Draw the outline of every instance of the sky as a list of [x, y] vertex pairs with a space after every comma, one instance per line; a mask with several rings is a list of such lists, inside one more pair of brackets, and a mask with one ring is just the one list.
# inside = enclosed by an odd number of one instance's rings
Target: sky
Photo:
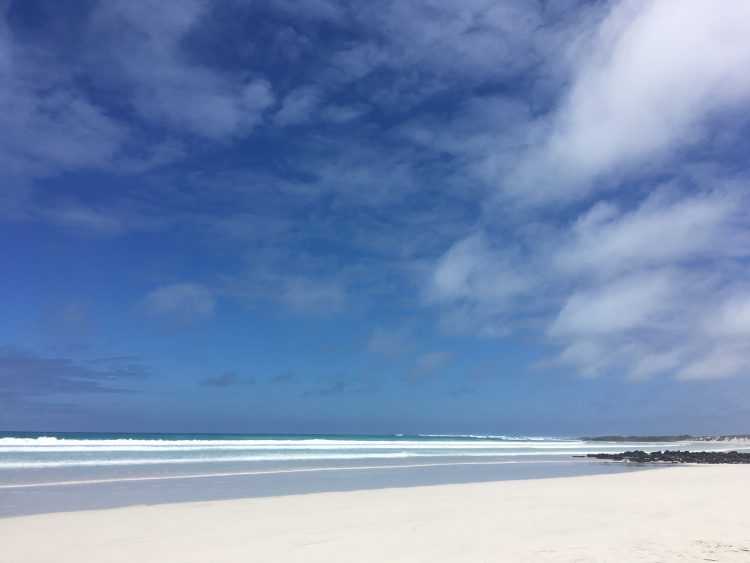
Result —
[[561, 1], [505, 0], [347, 2], [330, 0], [0, 1], [0, 430], [335, 433], [477, 433], [564, 436], [613, 433], [745, 433], [750, 431], [750, 6], [746, 0]]

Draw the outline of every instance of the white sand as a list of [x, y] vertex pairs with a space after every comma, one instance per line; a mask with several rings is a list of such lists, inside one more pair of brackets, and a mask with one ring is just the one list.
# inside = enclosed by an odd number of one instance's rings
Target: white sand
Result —
[[108, 510], [28, 516], [0, 520], [0, 561], [6, 563], [67, 561], [84, 562], [294, 562], [323, 562], [556, 561], [628, 562], [643, 561], [750, 561], [750, 466], [705, 466], [672, 468], [623, 474], [539, 480], [438, 486], [135, 507]]

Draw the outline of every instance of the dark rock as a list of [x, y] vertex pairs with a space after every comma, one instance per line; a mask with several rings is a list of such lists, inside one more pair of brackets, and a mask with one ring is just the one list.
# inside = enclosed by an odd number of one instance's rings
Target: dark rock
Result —
[[607, 460], [641, 463], [687, 463], [710, 464], [750, 464], [750, 453], [742, 453], [735, 451], [725, 452], [703, 451], [695, 452], [674, 450], [657, 451], [648, 453], [639, 450], [613, 454], [602, 453], [596, 454], [587, 454], [586, 457]]

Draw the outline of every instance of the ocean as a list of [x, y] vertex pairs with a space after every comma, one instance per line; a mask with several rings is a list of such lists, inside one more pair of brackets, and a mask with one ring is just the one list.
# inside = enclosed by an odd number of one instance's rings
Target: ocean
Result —
[[595, 442], [569, 438], [471, 435], [326, 435], [216, 434], [0, 433], [0, 516], [7, 515], [160, 502], [172, 502], [329, 491], [578, 475], [633, 470], [632, 466], [577, 457], [596, 452], [615, 452], [631, 449], [702, 449], [721, 450], [732, 449], [730, 444], [718, 442]]

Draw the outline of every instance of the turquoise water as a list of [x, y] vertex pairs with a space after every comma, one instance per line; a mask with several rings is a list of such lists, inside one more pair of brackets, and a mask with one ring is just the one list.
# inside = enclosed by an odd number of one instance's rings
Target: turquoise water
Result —
[[247, 468], [275, 466], [279, 467], [304, 462], [312, 466], [342, 462], [366, 464], [388, 460], [400, 463], [417, 463], [470, 461], [479, 459], [566, 458], [587, 453], [617, 451], [636, 448], [647, 450], [671, 448], [711, 449], [727, 449], [727, 443], [695, 442], [645, 443], [591, 442], [575, 439], [548, 437], [478, 436], [458, 435], [331, 435], [207, 434], [38, 433], [5, 433], [0, 433], [0, 484], [3, 480], [3, 472], [16, 469], [32, 470], [78, 468], [88, 468], [203, 465], [205, 470], [213, 465], [230, 464]]
[[264, 471], [306, 467], [393, 465], [466, 464], [493, 461], [499, 463], [564, 460], [594, 452], [610, 452], [636, 448], [647, 450], [674, 448], [726, 449], [727, 444], [705, 442], [635, 443], [589, 442], [577, 439], [548, 437], [441, 435], [327, 435], [215, 434], [28, 433], [6, 433], [0, 433], [0, 484], [22, 481], [26, 483], [105, 478], [116, 476], [157, 474], [163, 476], [168, 474]]
[[18, 433], [0, 433], [0, 515], [121, 506], [138, 503], [174, 502], [356, 489], [566, 476], [630, 470], [634, 467], [586, 459], [585, 453], [622, 451], [626, 449], [732, 449], [732, 444], [704, 442], [636, 443], [588, 442], [576, 438], [444, 435], [316, 435], [218, 434]]
[[161, 472], [167, 471], [166, 466], [202, 465], [206, 471], [212, 466], [230, 464], [247, 469], [272, 466], [281, 468], [303, 462], [312, 466], [341, 462], [367, 464], [386, 461], [411, 464], [441, 463], [478, 460], [565, 457], [603, 451], [619, 451], [625, 448], [655, 449], [669, 447], [682, 447], [682, 443], [655, 444], [586, 442], [574, 438], [444, 435], [285, 435], [251, 434], [135, 434], [95, 433], [1, 433], [0, 438], [0, 484], [4, 471], [18, 469], [31, 470], [83, 468], [101, 468], [161, 466]]

